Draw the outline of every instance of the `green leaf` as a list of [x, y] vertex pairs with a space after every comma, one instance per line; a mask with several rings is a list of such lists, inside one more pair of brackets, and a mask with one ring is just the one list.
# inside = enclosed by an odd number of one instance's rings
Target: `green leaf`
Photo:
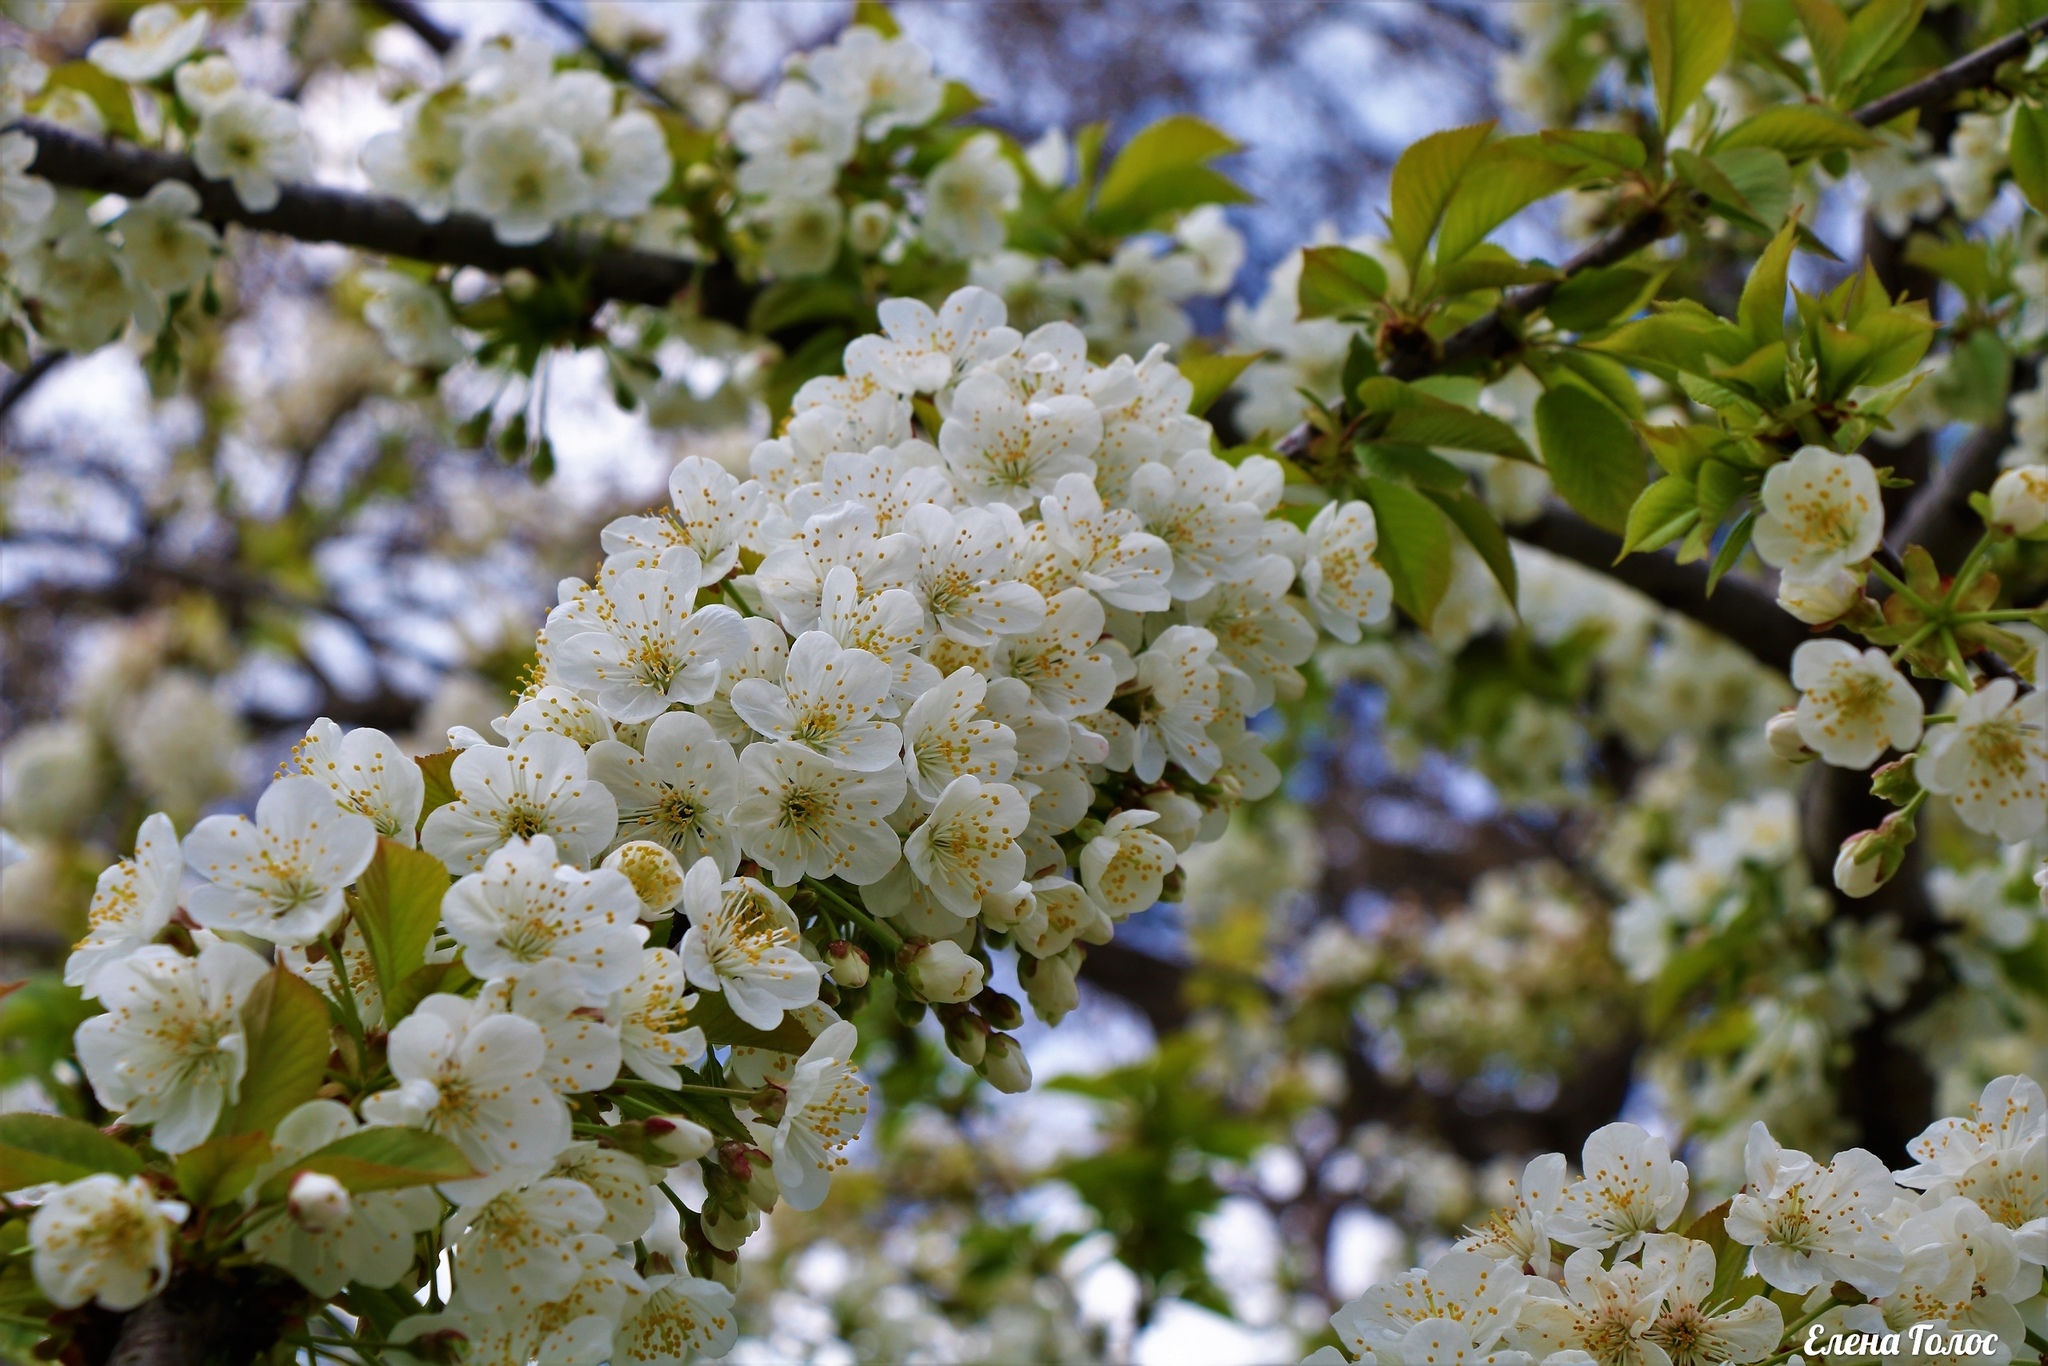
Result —
[[236, 1107], [223, 1117], [222, 1133], [270, 1132], [287, 1113], [313, 1098], [323, 1082], [331, 1051], [330, 1016], [324, 996], [304, 980], [279, 965], [257, 982], [242, 1010], [248, 1061]]
[[407, 1188], [467, 1179], [477, 1174], [464, 1154], [446, 1138], [419, 1129], [374, 1125], [350, 1134], [292, 1163], [266, 1180], [259, 1192], [259, 1202], [269, 1203], [284, 1199], [298, 1174], [316, 1172], [336, 1178], [353, 1194]]
[[1583, 347], [1648, 369], [1706, 374], [1711, 360], [1734, 365], [1754, 351], [1746, 331], [1697, 307], [1679, 306], [1625, 324], [1599, 340], [1579, 343]]
[[1379, 441], [1362, 444], [1358, 452], [1361, 467], [1369, 474], [1384, 478], [1404, 480], [1422, 489], [1462, 490], [1470, 479], [1465, 471], [1424, 447], [1410, 444]]
[[1555, 154], [1589, 165], [1600, 163], [1619, 170], [1641, 169], [1647, 158], [1646, 150], [1639, 139], [1627, 133], [1597, 130], [1565, 129], [1544, 131], [1539, 135]]
[[1739, 188], [1713, 160], [1683, 148], [1671, 152], [1671, 164], [1681, 179], [1724, 210], [1733, 210], [1743, 217], [1754, 217], [1754, 208]]
[[475, 980], [461, 960], [426, 964], [408, 975], [396, 990], [386, 995], [383, 1002], [384, 1021], [387, 1028], [410, 1013], [425, 996], [439, 992], [459, 994], [467, 984]]
[[1944, 412], [1961, 421], [1988, 427], [2004, 420], [2012, 368], [2012, 356], [1995, 328], [1984, 327], [1971, 332], [1965, 339], [1953, 343], [1944, 364], [1932, 379]]
[[439, 858], [389, 839], [380, 839], [375, 857], [358, 880], [351, 902], [357, 924], [362, 932], [383, 998], [394, 999], [401, 984], [423, 964], [439, 917], [442, 900], [450, 885], [450, 874]]
[[1247, 352], [1209, 355], [1183, 354], [1177, 362], [1179, 370], [1192, 383], [1193, 391], [1188, 410], [1192, 415], [1201, 416], [1232, 386], [1248, 367], [1263, 356], [1265, 352]]
[[1752, 214], [1767, 232], [1783, 222], [1791, 204], [1792, 176], [1789, 164], [1783, 153], [1764, 147], [1745, 147], [1717, 152], [1706, 159], [1720, 170], [1750, 205]]
[[1459, 259], [1500, 225], [1535, 202], [1563, 189], [1581, 176], [1577, 168], [1546, 155], [1538, 138], [1510, 139], [1485, 148], [1473, 160], [1444, 209], [1435, 257], [1440, 268]]
[[1622, 554], [1652, 551], [1684, 535], [1699, 518], [1697, 494], [1692, 481], [1674, 476], [1664, 476], [1645, 489], [1629, 512]]
[[1386, 427], [1379, 433], [1379, 439], [1436, 448], [1474, 452], [1533, 462], [1534, 455], [1513, 427], [1497, 418], [1457, 405], [1389, 377], [1374, 377], [1359, 386], [1358, 397], [1369, 412], [1390, 414]]
[[847, 328], [836, 324], [823, 327], [794, 351], [783, 356], [770, 370], [763, 395], [769, 406], [773, 421], [779, 422], [788, 414], [795, 392], [811, 378], [838, 373], [842, 367], [844, 348], [852, 335]]
[[2029, 203], [2038, 212], [2048, 215], [2048, 108], [2021, 102], [2014, 105], [2014, 122], [2009, 148], [2009, 154], [2013, 179]]
[[1731, 0], [1648, 0], [1644, 8], [1650, 63], [1663, 130], [1668, 134], [1730, 56], [1738, 31]]
[[793, 1014], [786, 1013], [775, 1030], [763, 1031], [740, 1020], [732, 1011], [722, 992], [700, 991], [688, 1014], [688, 1024], [704, 1029], [707, 1042], [714, 1046], [736, 1045], [799, 1055], [809, 1048], [814, 1039]]
[[429, 755], [416, 757], [415, 761], [422, 771], [425, 785], [425, 793], [420, 818], [421, 826], [433, 811], [458, 799], [458, 795], [452, 781], [452, 766], [461, 751], [451, 749]]
[[888, 39], [900, 36], [901, 28], [888, 4], [880, 0], [857, 0], [851, 23], [872, 28]]
[[1178, 113], [1158, 121], [1134, 135], [1111, 162], [1097, 190], [1090, 218], [1100, 230], [1114, 234], [1139, 229], [1166, 213], [1200, 204], [1249, 202], [1251, 196], [1206, 163], [1242, 149], [1240, 144], [1204, 120]]
[[1379, 537], [1375, 558], [1391, 579], [1397, 604], [1426, 629], [1449, 586], [1453, 566], [1452, 545], [1445, 515], [1434, 502], [1404, 484], [1368, 476], [1364, 481], [1366, 497], [1374, 509]]
[[1518, 575], [1508, 536], [1484, 501], [1466, 489], [1447, 491], [1425, 486], [1421, 491], [1436, 504], [1459, 530], [1492, 572], [1509, 605], [1518, 605]]
[[1878, 139], [1869, 130], [1837, 111], [1813, 103], [1770, 106], [1733, 128], [1715, 144], [1715, 153], [1744, 148], [1758, 147], [1776, 150], [1793, 162], [1837, 150], [1858, 150], [1878, 145]]
[[272, 1154], [273, 1146], [265, 1132], [248, 1132], [213, 1139], [180, 1155], [174, 1163], [173, 1172], [180, 1193], [194, 1206], [202, 1209], [224, 1204], [238, 1197]]
[[1737, 562], [1750, 541], [1759, 509], [1751, 507], [1737, 522], [1724, 539], [1710, 567], [1706, 589], [1707, 596], [1711, 596], [1719, 581]]
[[1399, 157], [1392, 175], [1389, 221], [1392, 240], [1413, 277], [1451, 198], [1478, 151], [1491, 135], [1496, 123], [1489, 121], [1433, 133], [1415, 142]]
[[1544, 305], [1544, 313], [1555, 325], [1573, 331], [1589, 331], [1641, 310], [1662, 279], [1664, 272], [1629, 266], [1618, 266], [1583, 272], [1564, 281]]
[[1831, 0], [1792, 0], [1792, 6], [1801, 28], [1807, 37], [1820, 78], [1823, 92], [1832, 96], [1837, 88], [1843, 50], [1848, 38], [1849, 22], [1842, 9]]
[[794, 325], [823, 320], [843, 320], [870, 329], [872, 313], [857, 285], [827, 276], [781, 280], [769, 285], [757, 295], [748, 313], [747, 331], [769, 334]]
[[1846, 97], [1850, 97], [1904, 45], [1920, 22], [1927, 0], [1869, 0], [1851, 19], [1840, 51], [1837, 88]]
[[1566, 502], [1596, 525], [1618, 533], [1627, 528], [1630, 509], [1645, 486], [1645, 452], [1632, 427], [1607, 404], [1573, 385], [1547, 391], [1536, 403], [1535, 424], [1551, 481]]
[[1785, 329], [1785, 304], [1789, 264], [1795, 241], [1797, 222], [1796, 218], [1781, 228], [1759, 259], [1746, 281], [1738, 307], [1738, 320], [1758, 348], [1783, 340]]
[[1448, 264], [1437, 274], [1436, 291], [1444, 296], [1453, 296], [1478, 290], [1500, 289], [1525, 284], [1554, 281], [1562, 278], [1557, 268], [1538, 262], [1522, 262], [1489, 244], [1482, 244], [1463, 259]]
[[1303, 320], [1359, 314], [1384, 296], [1388, 282], [1384, 268], [1370, 256], [1340, 245], [1305, 248], [1297, 292], [1298, 314]]
[[45, 1182], [71, 1182], [103, 1171], [127, 1178], [142, 1170], [142, 1157], [133, 1149], [82, 1121], [53, 1115], [21, 1112], [0, 1115], [0, 1191], [10, 1191]]

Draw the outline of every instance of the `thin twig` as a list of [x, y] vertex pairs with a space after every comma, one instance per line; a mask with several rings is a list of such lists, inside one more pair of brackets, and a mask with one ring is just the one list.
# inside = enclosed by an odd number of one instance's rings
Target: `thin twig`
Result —
[[2048, 17], [2041, 18], [1913, 83], [1861, 107], [1852, 117], [1869, 128], [1885, 123], [1911, 110], [1921, 108], [1967, 89], [1987, 84], [2000, 66], [2025, 56], [2035, 39], [2048, 32]]
[[14, 376], [0, 392], [0, 423], [4, 421], [16, 406], [59, 364], [68, 357], [68, 352], [53, 350], [36, 357], [21, 371]]
[[371, 5], [394, 21], [413, 32], [438, 54], [446, 56], [456, 45], [460, 37], [444, 27], [425, 13], [414, 0], [370, 0]]
[[574, 15], [558, 0], [531, 0], [535, 7], [543, 16], [576, 38], [580, 45], [597, 60], [606, 73], [631, 87], [645, 97], [672, 111], [680, 112], [679, 107], [669, 95], [651, 82], [640, 76], [624, 58], [599, 43], [585, 24]]

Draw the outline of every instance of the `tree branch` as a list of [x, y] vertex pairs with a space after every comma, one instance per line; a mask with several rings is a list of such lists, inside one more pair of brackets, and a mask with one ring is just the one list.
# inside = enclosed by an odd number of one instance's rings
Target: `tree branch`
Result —
[[436, 22], [413, 0], [369, 0], [372, 7], [417, 35], [437, 54], [445, 55], [453, 49], [459, 40], [457, 35]]
[[2039, 19], [1907, 86], [1863, 106], [1853, 114], [1858, 122], [1873, 128], [1903, 114], [1943, 100], [1963, 90], [1988, 84], [2000, 66], [2025, 56], [2035, 39], [2048, 31], [2048, 18]]
[[[67, 187], [139, 198], [163, 180], [182, 180], [201, 194], [201, 216], [217, 225], [235, 223], [304, 241], [331, 242], [384, 254], [440, 264], [472, 266], [496, 274], [523, 268], [536, 274], [585, 278], [588, 298], [663, 307], [699, 281], [700, 266], [682, 258], [609, 245], [594, 236], [559, 231], [540, 243], [516, 247], [500, 243], [487, 219], [456, 212], [437, 223], [428, 222], [400, 200], [301, 183], [283, 185], [277, 206], [261, 214], [245, 209], [229, 183], [203, 178], [190, 158], [108, 138], [91, 137], [41, 120], [25, 118], [8, 126], [34, 137], [38, 153], [28, 172]], [[717, 302], [716, 291], [704, 290], [707, 306]]]
[[18, 404], [59, 364], [68, 357], [68, 353], [61, 350], [51, 350], [35, 358], [11, 379], [0, 393], [0, 422], [4, 422]]
[[575, 37], [584, 50], [597, 60], [607, 74], [629, 86], [646, 98], [672, 111], [681, 112], [674, 100], [665, 92], [639, 75], [625, 59], [599, 43], [585, 24], [574, 15], [558, 0], [531, 0], [535, 7], [543, 16]]

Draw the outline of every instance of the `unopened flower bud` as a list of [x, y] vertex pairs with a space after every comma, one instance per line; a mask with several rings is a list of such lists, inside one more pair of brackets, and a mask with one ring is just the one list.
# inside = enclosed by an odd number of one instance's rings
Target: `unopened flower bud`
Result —
[[857, 988], [865, 985], [869, 979], [870, 961], [868, 954], [857, 946], [843, 940], [836, 940], [827, 945], [825, 955], [829, 975], [835, 983], [842, 987]]
[[1012, 1036], [1002, 1033], [992, 1033], [987, 1040], [983, 1058], [977, 1070], [996, 1090], [1011, 1094], [1022, 1093], [1030, 1088], [1032, 1078], [1029, 1065], [1022, 1048]]
[[2048, 909], [2048, 864], [2044, 864], [2034, 875], [2033, 879], [2038, 890], [2040, 899], [2044, 907]]
[[983, 1060], [990, 1031], [987, 1023], [970, 1011], [961, 1010], [945, 1022], [945, 1041], [950, 1051], [963, 1062], [970, 1066], [976, 1066]]
[[1853, 835], [1843, 842], [1834, 867], [1834, 881], [1839, 891], [1852, 898], [1867, 897], [1884, 885], [1896, 874], [1915, 835], [1914, 823], [1903, 811], [1888, 816], [1876, 829]]
[[637, 840], [622, 845], [603, 859], [602, 868], [623, 874], [632, 885], [642, 904], [641, 919], [650, 920], [666, 914], [675, 908], [683, 897], [684, 869], [674, 854], [666, 847], [651, 841]]
[[716, 1249], [734, 1253], [759, 1229], [761, 1212], [756, 1208], [748, 1208], [743, 1217], [731, 1217], [723, 1207], [707, 1202], [701, 1217], [701, 1223], [706, 1240]]
[[726, 1144], [720, 1153], [726, 1161], [727, 1169], [743, 1187], [749, 1204], [763, 1211], [772, 1210], [780, 1196], [779, 1182], [774, 1172], [773, 1159], [762, 1150], [737, 1144]]
[[968, 1001], [982, 989], [985, 973], [982, 964], [948, 939], [906, 949], [906, 973], [913, 988], [926, 1000], [933, 1003], [951, 1003]]
[[873, 255], [886, 245], [894, 228], [895, 216], [890, 206], [884, 202], [869, 200], [854, 206], [849, 216], [847, 231], [849, 244], [861, 255]]
[[309, 1171], [300, 1173], [292, 1182], [287, 1200], [287, 1207], [291, 1217], [303, 1228], [312, 1232], [328, 1232], [341, 1227], [349, 1218], [352, 1211], [352, 1199], [347, 1189], [339, 1180], [327, 1174]]
[[2048, 521], [2048, 465], [2030, 464], [2007, 470], [1998, 477], [1990, 490], [1988, 522], [1998, 531], [2011, 536], [2027, 536]]
[[985, 989], [975, 1000], [976, 1009], [994, 1030], [1013, 1030], [1023, 1025], [1023, 1014], [1020, 1004], [1007, 994]]
[[1018, 978], [1039, 1018], [1049, 1024], [1056, 1024], [1079, 1005], [1077, 977], [1083, 952], [1074, 945], [1061, 953], [1041, 959], [1022, 958], [1018, 968]]
[[523, 301], [532, 297], [538, 287], [537, 277], [529, 270], [516, 266], [502, 277], [502, 286], [505, 294], [516, 301]]
[[747, 1105], [763, 1122], [773, 1125], [780, 1122], [786, 1105], [787, 1093], [782, 1087], [769, 1083], [765, 1083], [747, 1098]]
[[1779, 605], [1792, 616], [1810, 625], [1824, 625], [1840, 619], [1856, 607], [1862, 596], [1862, 582], [1849, 571], [1837, 567], [1810, 578], [1787, 575], [1780, 578], [1778, 594]]
[[1796, 711], [1786, 710], [1776, 714], [1766, 723], [1766, 737], [1770, 750], [1780, 759], [1797, 765], [1809, 762], [1818, 756], [1805, 743], [1798, 730]]
[[716, 1140], [709, 1129], [693, 1120], [680, 1116], [653, 1117], [644, 1122], [644, 1131], [652, 1146], [662, 1154], [677, 1163], [693, 1161], [703, 1157], [712, 1150]]
[[709, 1258], [704, 1269], [709, 1274], [705, 1277], [736, 1293], [739, 1289], [740, 1273], [736, 1254], [729, 1256], [714, 1255]]
[[1897, 806], [1903, 806], [1920, 792], [1921, 786], [1918, 780], [1913, 755], [1883, 765], [1872, 771], [1872, 794]]

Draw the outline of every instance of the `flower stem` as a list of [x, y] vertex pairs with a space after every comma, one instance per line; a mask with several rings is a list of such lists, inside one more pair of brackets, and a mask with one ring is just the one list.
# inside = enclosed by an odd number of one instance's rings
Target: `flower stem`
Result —
[[1994, 540], [1988, 531], [1979, 537], [1953, 578], [1942, 600], [1941, 607], [1951, 608], [1963, 592], [1967, 590], [1974, 579], [1981, 561]]
[[901, 936], [849, 901], [823, 882], [814, 878], [804, 878], [804, 885], [832, 904], [856, 924], [860, 926], [893, 954], [903, 947]]
[[1906, 581], [1890, 570], [1880, 560], [1872, 559], [1869, 563], [1870, 570], [1892, 590], [1926, 614], [1935, 615], [1938, 610], [1935, 604], [1929, 603], [1910, 587]]

